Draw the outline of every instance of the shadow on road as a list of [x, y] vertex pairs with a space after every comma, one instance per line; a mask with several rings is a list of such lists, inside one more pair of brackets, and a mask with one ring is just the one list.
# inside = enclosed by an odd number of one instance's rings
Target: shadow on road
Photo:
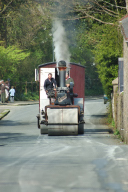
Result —
[[99, 115], [101, 114], [97, 115], [91, 115], [91, 117], [98, 118], [106, 118], [107, 116], [107, 114], [102, 115], [104, 114]]
[[14, 142], [21, 142], [25, 144], [29, 142], [30, 143], [31, 141], [31, 143], [33, 142], [34, 144], [37, 138], [37, 135], [28, 135], [21, 133], [0, 133], [0, 146], [5, 146], [3, 145], [11, 144], [12, 142], [16, 143]]
[[99, 133], [104, 134], [102, 133], [107, 134], [105, 133], [109, 134], [108, 133], [112, 134], [113, 132], [113, 130], [111, 129], [85, 129], [84, 131], [85, 135], [86, 133], [89, 134], [87, 133], [92, 134], [101, 134]]
[[[5, 120], [7, 121], [3, 120], [1, 122], [0, 120], [0, 125], [3, 126], [8, 126], [6, 127], [10, 126], [8, 127], [12, 126], [10, 127], [15, 126], [19, 126], [30, 125], [30, 122], [29, 121], [25, 122], [26, 121], [22, 122], [24, 121], [19, 121]], [[31, 126], [33, 124], [36, 124], [36, 120], [35, 118], [35, 122], [31, 122]]]

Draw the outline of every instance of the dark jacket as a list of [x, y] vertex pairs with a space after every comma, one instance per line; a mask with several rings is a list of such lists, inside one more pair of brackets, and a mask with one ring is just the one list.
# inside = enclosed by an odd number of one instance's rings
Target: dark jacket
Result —
[[[53, 78], [52, 77], [50, 82], [48, 78], [47, 78], [44, 83], [44, 87], [45, 91], [50, 88], [52, 88], [55, 86], [56, 89], [56, 80]], [[53, 85], [54, 83], [54, 86]]]

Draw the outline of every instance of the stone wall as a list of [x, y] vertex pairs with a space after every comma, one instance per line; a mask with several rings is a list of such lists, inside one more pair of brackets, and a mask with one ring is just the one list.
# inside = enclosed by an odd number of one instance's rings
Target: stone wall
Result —
[[[124, 125], [124, 140], [127, 144], [128, 142], [128, 44], [125, 40], [125, 38], [124, 36], [123, 50], [124, 66], [124, 111], [123, 115]], [[126, 4], [127, 14], [128, 12], [128, 0], [126, 0]]]
[[124, 92], [118, 93], [118, 89], [117, 88], [113, 95], [112, 103], [113, 111], [113, 116], [115, 123], [115, 127], [118, 131], [119, 130], [121, 137], [122, 140], [125, 141], [125, 137], [124, 122], [124, 114], [123, 116], [124, 112]]
[[[115, 126], [117, 130], [118, 129], [121, 135], [123, 141], [128, 144], [128, 42], [124, 41], [126, 40], [124, 39], [123, 51], [124, 69], [124, 91], [121, 93], [120, 93], [117, 88], [116, 91], [113, 92], [112, 106], [113, 112], [113, 117], [115, 122]], [[115, 86], [119, 85], [117, 83], [117, 81], [115, 84], [115, 79], [112, 84], [113, 84], [113, 90], [115, 90]]]
[[124, 140], [127, 144], [128, 142], [128, 42], [125, 42], [125, 38], [124, 41], [124, 56], [123, 54], [124, 60], [124, 112], [123, 116], [124, 120], [124, 134], [125, 132]]
[[[125, 25], [125, 31], [123, 30], [122, 32], [124, 40], [123, 41], [123, 52], [124, 70], [124, 80], [123, 78], [124, 84], [124, 91], [121, 93], [117, 91], [113, 93], [112, 105], [113, 113], [113, 117], [115, 121], [116, 130], [117, 128], [120, 132], [121, 136], [124, 141], [124, 142], [128, 144], [128, 42], [125, 41], [128, 41], [126, 37], [127, 32], [127, 28]], [[128, 14], [128, 0], [126, 0], [126, 8]], [[126, 23], [125, 24], [126, 26]]]

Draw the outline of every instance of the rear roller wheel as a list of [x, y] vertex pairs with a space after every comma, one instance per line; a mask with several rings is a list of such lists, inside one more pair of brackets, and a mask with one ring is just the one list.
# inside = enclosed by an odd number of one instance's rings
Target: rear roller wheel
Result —
[[37, 126], [39, 130], [40, 128], [40, 117], [38, 113], [37, 118]]
[[47, 126], [44, 124], [40, 124], [40, 134], [48, 134], [48, 126]]
[[78, 134], [84, 134], [84, 124], [79, 124], [78, 127]]

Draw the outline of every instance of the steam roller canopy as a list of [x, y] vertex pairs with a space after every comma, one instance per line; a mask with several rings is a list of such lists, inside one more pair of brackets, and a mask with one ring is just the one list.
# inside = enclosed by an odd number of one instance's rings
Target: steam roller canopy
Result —
[[49, 108], [47, 109], [48, 121], [48, 135], [51, 136], [60, 135], [58, 136], [69, 135], [78, 135], [78, 109], [76, 108], [65, 108], [55, 109]]

